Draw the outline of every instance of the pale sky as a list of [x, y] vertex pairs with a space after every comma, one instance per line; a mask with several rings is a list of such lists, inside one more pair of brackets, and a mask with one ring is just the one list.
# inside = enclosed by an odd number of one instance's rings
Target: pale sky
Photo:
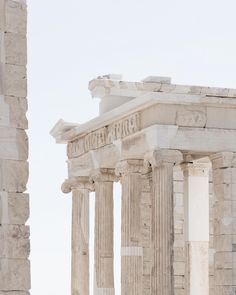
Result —
[[[49, 132], [58, 119], [62, 118], [67, 121], [82, 123], [98, 115], [98, 99], [91, 99], [88, 89], [88, 81], [99, 75], [110, 73], [123, 74], [124, 80], [140, 80], [150, 75], [171, 76], [173, 83], [197, 85], [228, 87], [236, 88], [236, 4], [235, 0], [128, 0], [88, 0], [84, 1], [72, 0], [28, 0], [28, 83], [30, 155], [30, 178], [28, 189], [31, 195], [31, 216], [30, 221], [31, 231], [32, 295], [61, 295], [70, 294], [70, 241], [71, 219], [71, 196], [62, 194], [60, 187], [67, 174], [65, 145], [56, 145]], [[117, 279], [120, 271], [116, 265]], [[119, 240], [116, 240], [116, 250], [119, 246]], [[120, 205], [117, 197], [117, 207]], [[116, 216], [120, 212], [117, 208]]]

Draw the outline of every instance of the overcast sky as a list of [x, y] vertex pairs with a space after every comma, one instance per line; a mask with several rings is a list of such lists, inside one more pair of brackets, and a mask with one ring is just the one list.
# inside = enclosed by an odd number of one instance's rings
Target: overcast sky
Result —
[[[65, 146], [55, 144], [48, 133], [60, 117], [67, 121], [82, 123], [98, 115], [98, 100], [92, 100], [87, 89], [89, 80], [99, 75], [110, 73], [123, 74], [124, 80], [140, 80], [150, 75], [171, 76], [172, 83], [229, 87], [236, 88], [236, 0], [134, 0], [87, 0], [83, 1], [73, 0], [28, 0], [29, 21], [28, 26], [28, 81], [30, 156], [30, 178], [28, 189], [31, 195], [31, 231], [32, 295], [61, 295], [70, 294], [70, 241], [71, 219], [71, 195], [63, 195], [60, 189], [61, 184], [66, 176], [66, 165]], [[116, 242], [116, 250], [119, 246], [119, 238]], [[119, 279], [119, 268], [115, 277]], [[117, 207], [119, 208], [119, 198], [117, 197]], [[115, 214], [119, 214], [118, 208]]]

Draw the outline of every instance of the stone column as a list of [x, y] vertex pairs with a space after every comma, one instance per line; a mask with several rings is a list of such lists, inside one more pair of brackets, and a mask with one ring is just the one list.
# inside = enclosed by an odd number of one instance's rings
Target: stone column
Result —
[[142, 190], [142, 178], [141, 171], [143, 167], [143, 160], [126, 160], [118, 163], [116, 170], [117, 175], [121, 175], [122, 193], [122, 204], [121, 247], [121, 295], [142, 295], [142, 278], [143, 270], [142, 266], [143, 260], [143, 252], [141, 234], [140, 205]]
[[150, 295], [151, 285], [151, 276], [152, 256], [151, 237], [151, 233], [152, 225], [151, 227], [152, 220], [151, 215], [152, 217], [152, 205], [151, 207], [152, 199], [152, 172], [149, 166], [142, 173], [142, 191], [140, 208], [141, 212], [140, 211], [141, 219], [141, 236], [143, 251], [143, 259], [142, 264], [143, 262], [142, 287], [142, 295]]
[[186, 252], [186, 265], [185, 278], [186, 294], [191, 295], [209, 295], [209, 289], [208, 253], [209, 247], [209, 165], [201, 163], [190, 163], [186, 164], [182, 164], [182, 168], [184, 173], [184, 208], [185, 214], [184, 223], [185, 227], [184, 228]]
[[171, 150], [158, 150], [148, 154], [145, 158], [151, 164], [152, 170], [153, 191], [152, 192], [152, 233], [151, 239], [153, 250], [153, 263], [151, 277], [151, 295], [173, 295], [174, 293], [173, 255], [174, 231], [174, 226], [173, 221], [174, 217], [173, 198], [173, 166], [180, 163], [182, 160], [182, 155], [179, 151]]
[[65, 182], [62, 188], [63, 192], [67, 193], [72, 190], [72, 225], [71, 266], [71, 295], [89, 295], [89, 192], [93, 190], [92, 184], [89, 181], [89, 177], [79, 177], [75, 179], [77, 180]]
[[114, 269], [113, 262], [114, 264], [113, 245], [113, 183], [116, 179], [113, 169], [98, 169], [92, 173], [92, 178], [95, 184], [95, 261], [94, 284], [94, 294], [99, 295], [115, 295], [114, 286]]
[[213, 188], [215, 196], [214, 217], [214, 245], [216, 253], [214, 259], [215, 291], [214, 295], [231, 295], [236, 293], [236, 225], [236, 153], [225, 152], [213, 155], [211, 158], [213, 171]]

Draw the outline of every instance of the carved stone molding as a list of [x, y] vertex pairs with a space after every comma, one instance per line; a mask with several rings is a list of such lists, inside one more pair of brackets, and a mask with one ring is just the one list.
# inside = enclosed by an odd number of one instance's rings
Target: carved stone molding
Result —
[[65, 193], [69, 193], [74, 189], [86, 189], [90, 191], [94, 191], [94, 186], [92, 182], [91, 182], [89, 177], [85, 176], [81, 176], [79, 177], [68, 179], [65, 180], [61, 187], [62, 192]]
[[116, 175], [120, 177], [131, 173], [141, 173], [144, 171], [143, 160], [139, 159], [131, 159], [127, 160], [123, 160], [119, 162], [116, 166], [115, 171]]
[[179, 111], [177, 112], [176, 123], [179, 126], [189, 126], [200, 127], [204, 127], [206, 124], [206, 116], [205, 112], [201, 111], [187, 110], [183, 110], [185, 111]]
[[91, 150], [97, 149], [110, 144], [114, 141], [125, 137], [140, 131], [140, 113], [135, 113], [128, 116], [105, 127], [103, 127], [86, 135], [83, 137], [79, 138], [72, 142], [68, 144], [67, 149], [68, 158], [72, 158], [77, 157]]
[[164, 164], [170, 163], [171, 164], [177, 165], [183, 162], [183, 156], [181, 152], [177, 150], [161, 149], [159, 150], [155, 150], [147, 153], [144, 158], [145, 165], [147, 168], [148, 164], [148, 163], [153, 167], [158, 167]]
[[113, 169], [109, 169], [104, 168], [100, 169], [96, 169], [91, 172], [90, 179], [93, 182], [116, 182], [118, 181], [118, 177], [115, 174], [115, 170]]

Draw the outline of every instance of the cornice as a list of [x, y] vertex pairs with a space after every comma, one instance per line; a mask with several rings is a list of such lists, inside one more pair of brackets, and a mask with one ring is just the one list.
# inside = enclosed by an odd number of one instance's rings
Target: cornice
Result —
[[131, 90], [135, 94], [140, 94], [143, 92], [162, 92], [180, 94], [188, 94], [212, 96], [221, 97], [229, 97], [236, 98], [236, 89], [215, 87], [211, 87], [191, 85], [182, 85], [174, 84], [170, 83], [170, 78], [166, 77], [157, 77], [156, 82], [154, 78], [147, 82], [145, 78], [143, 81], [137, 82], [125, 81], [117, 79], [109, 79], [109, 77], [103, 80], [102, 77], [98, 79], [94, 79], [89, 82], [89, 90], [92, 92], [96, 90], [96, 88], [105, 89], [106, 94], [111, 94], [119, 91], [119, 95], [125, 94], [125, 92], [131, 94]]
[[128, 102], [89, 121], [83, 124], [78, 124], [68, 123], [61, 120], [56, 124], [50, 133], [55, 138], [58, 143], [67, 143], [75, 140], [99, 129], [108, 126], [116, 121], [122, 120], [131, 115], [139, 112], [155, 105], [159, 104], [170, 105], [199, 106], [203, 107], [232, 108], [236, 108], [236, 97], [221, 96], [212, 96], [204, 94], [194, 94], [184, 93], [184, 94], [169, 92], [171, 93], [161, 92], [149, 92]]

